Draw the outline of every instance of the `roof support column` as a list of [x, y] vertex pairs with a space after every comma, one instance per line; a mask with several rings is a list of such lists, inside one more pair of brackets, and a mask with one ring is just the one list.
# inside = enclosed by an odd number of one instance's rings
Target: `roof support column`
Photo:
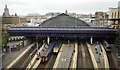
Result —
[[49, 46], [50, 41], [50, 37], [48, 35], [47, 39], [47, 43]]
[[90, 38], [90, 43], [93, 44], [93, 37]]
[[10, 57], [11, 59], [11, 45], [9, 45], [9, 47]]
[[38, 37], [36, 37], [37, 43], [36, 42], [37, 46], [37, 53], [39, 49], [38, 46], [39, 48], [38, 43]]

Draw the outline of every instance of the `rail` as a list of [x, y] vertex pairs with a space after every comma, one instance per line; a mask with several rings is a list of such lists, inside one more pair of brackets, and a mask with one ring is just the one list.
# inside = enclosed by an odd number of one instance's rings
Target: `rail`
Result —
[[[30, 69], [33, 65], [36, 60], [36, 59], [35, 55], [33, 58], [26, 68], [28, 68], [26, 70]], [[44, 46], [44, 43], [40, 49], [39, 49], [37, 53], [41, 51]]]
[[78, 49], [78, 43], [76, 41], [75, 46], [75, 51], [73, 59], [73, 68], [76, 68], [77, 66], [77, 61]]
[[59, 52], [55, 62], [53, 68], [53, 70], [57, 68], [60, 58], [62, 49], [63, 49], [63, 45], [62, 45]]
[[109, 70], [109, 64], [108, 60], [107, 55], [104, 48], [103, 47], [101, 43], [100, 42], [100, 46], [103, 52], [104, 62], [105, 66], [105, 70]]
[[93, 52], [92, 49], [88, 43], [87, 42], [88, 49], [93, 63], [94, 68], [97, 70], [99, 69], [97, 68], [99, 68], [96, 60]]

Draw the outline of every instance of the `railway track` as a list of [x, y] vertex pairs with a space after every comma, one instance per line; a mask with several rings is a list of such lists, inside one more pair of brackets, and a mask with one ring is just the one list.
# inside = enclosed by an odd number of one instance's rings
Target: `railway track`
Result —
[[[24, 67], [28, 64], [25, 63], [28, 63], [29, 59], [30, 52], [31, 54], [35, 49], [36, 51], [35, 47], [31, 48], [19, 61], [15, 64], [14, 64], [12, 68], [26, 68]], [[32, 55], [33, 58], [34, 54], [34, 52]], [[26, 64], [26, 65], [25, 66], [25, 64]]]
[[84, 47], [86, 54], [85, 52], [86, 56], [86, 60], [87, 64], [86, 63], [87, 67], [88, 68], [93, 68], [92, 60], [91, 59], [90, 54], [87, 47], [86, 43], [82, 43], [85, 45]]
[[[30, 61], [30, 56], [26, 59], [25, 63], [24, 61], [23, 64], [19, 67], [22, 68], [26, 68]], [[37, 51], [37, 49], [36, 49], [30, 54], [32, 54], [31, 57], [35, 57], [34, 56]]]
[[77, 64], [77, 68], [82, 68], [82, 48], [81, 50], [82, 46], [81, 48], [80, 44], [79, 42], [78, 49], [78, 57]]
[[38, 67], [38, 69], [46, 70], [49, 69], [53, 68], [53, 66], [57, 56], [56, 54], [51, 54], [51, 55], [48, 61], [44, 63], [40, 63]]
[[[30, 61], [31, 61], [30, 58], [30, 54], [33, 54], [31, 55], [31, 59], [32, 59], [37, 51], [37, 48], [36, 47], [32, 47], [25, 55], [24, 54], [22, 58], [21, 56], [21, 59], [16, 62], [12, 67], [13, 68], [26, 68]], [[41, 42], [39, 45], [39, 48], [42, 44]]]
[[115, 61], [112, 53], [107, 53], [108, 59], [110, 66], [110, 70], [115, 69], [115, 70], [119, 70], [118, 67], [118, 66]]
[[79, 42], [79, 43], [78, 47], [79, 45], [78, 50], [78, 59], [77, 66], [78, 70], [80, 68], [93, 68], [92, 60], [91, 59], [90, 54], [87, 48], [87, 46], [85, 42]]

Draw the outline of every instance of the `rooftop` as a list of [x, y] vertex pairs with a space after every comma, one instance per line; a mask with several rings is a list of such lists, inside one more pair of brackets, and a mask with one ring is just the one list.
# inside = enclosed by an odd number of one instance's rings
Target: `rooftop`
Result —
[[42, 26], [89, 26], [87, 23], [79, 19], [68, 15], [64, 13], [61, 14], [55, 17], [49, 19], [45, 21], [40, 25]]

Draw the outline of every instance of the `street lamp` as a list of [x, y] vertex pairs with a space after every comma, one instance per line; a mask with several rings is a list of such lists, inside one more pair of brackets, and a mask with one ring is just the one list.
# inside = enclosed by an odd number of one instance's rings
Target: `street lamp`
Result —
[[10, 60], [11, 58], [11, 44], [9, 47], [10, 55]]
[[68, 40], [68, 45], [70, 48], [70, 40]]
[[68, 40], [68, 45], [70, 42], [70, 40]]

